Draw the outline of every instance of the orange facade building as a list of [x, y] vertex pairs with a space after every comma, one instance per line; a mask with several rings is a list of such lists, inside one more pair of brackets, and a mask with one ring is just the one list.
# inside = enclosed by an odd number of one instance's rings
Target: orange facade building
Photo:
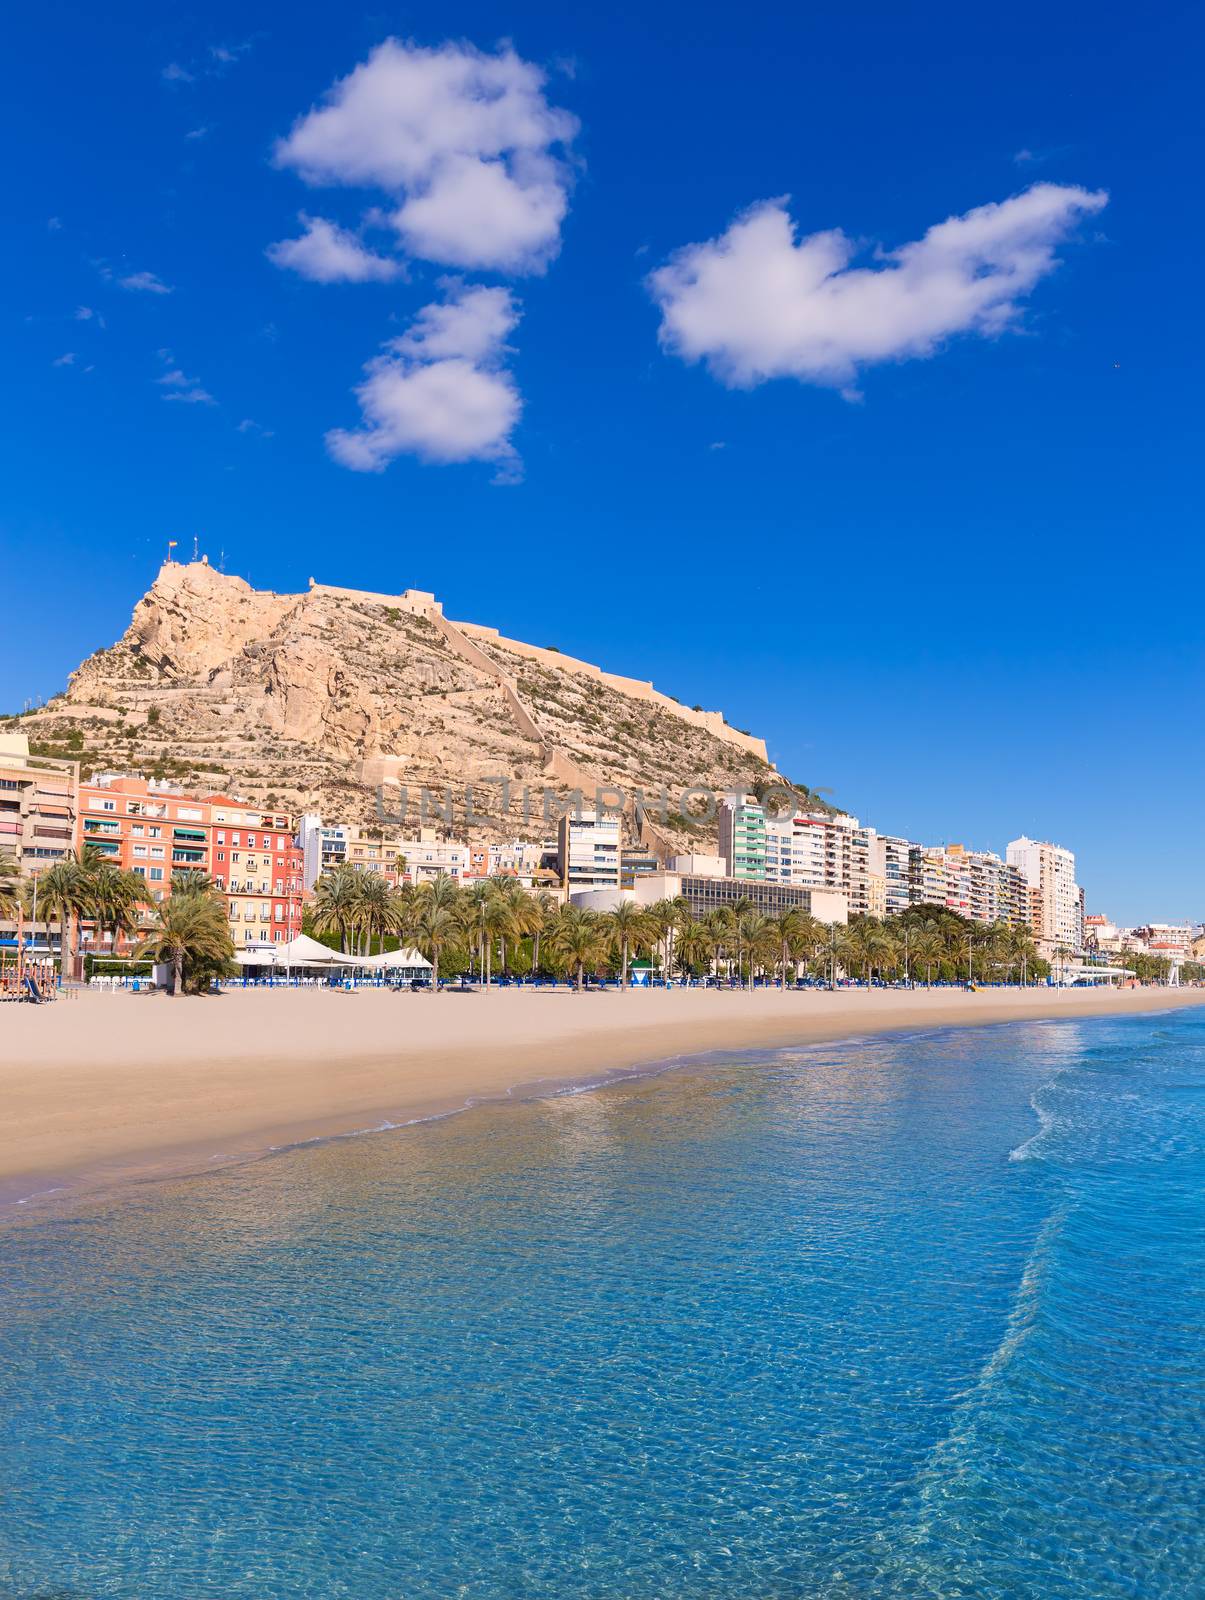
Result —
[[[210, 875], [225, 898], [232, 939], [237, 947], [262, 943], [282, 943], [302, 932], [302, 854], [296, 843], [294, 819], [286, 813], [264, 811], [229, 795], [190, 796], [168, 784], [133, 776], [101, 775], [79, 786], [77, 844], [94, 846], [116, 865], [146, 880], [148, 906], [169, 895], [173, 872], [196, 870]], [[95, 953], [108, 948], [108, 936], [93, 932], [85, 937], [85, 947]]]

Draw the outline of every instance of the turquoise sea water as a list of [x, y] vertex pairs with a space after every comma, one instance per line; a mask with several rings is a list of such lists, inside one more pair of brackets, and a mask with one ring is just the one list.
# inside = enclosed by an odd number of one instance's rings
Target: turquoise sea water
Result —
[[9, 1217], [0, 1232], [0, 1594], [25, 1600], [270, 1600], [500, 1600], [893, 1599], [916, 1596], [1011, 1600], [1181, 1600], [1205, 1592], [1205, 1019], [1177, 1016], [1022, 1025], [856, 1042], [726, 1060], [573, 1096], [480, 1108], [440, 1123], [298, 1149], [201, 1177], [143, 1184], [60, 1213]]

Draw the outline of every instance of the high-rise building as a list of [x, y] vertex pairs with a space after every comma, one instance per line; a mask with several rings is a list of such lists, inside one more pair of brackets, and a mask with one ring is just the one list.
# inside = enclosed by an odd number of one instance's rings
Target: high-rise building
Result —
[[1049, 958], [1058, 948], [1081, 949], [1083, 941], [1083, 902], [1075, 877], [1075, 856], [1071, 851], [1048, 842], [1038, 841], [1022, 836], [1007, 845], [1007, 863], [1021, 871], [1028, 887], [1031, 909], [1031, 925], [1043, 955]]
[[862, 826], [855, 817], [840, 813], [797, 812], [784, 816], [767, 816], [763, 808], [749, 797], [733, 796], [725, 801], [719, 815], [719, 851], [729, 876], [747, 881], [832, 890], [842, 894], [851, 915], [870, 912], [871, 847], [875, 830]]
[[1018, 926], [1029, 925], [1030, 907], [1027, 881], [1020, 867], [1003, 861], [994, 853], [968, 850], [959, 843], [942, 847], [947, 873], [947, 907], [972, 920], [986, 923], [1003, 922]]
[[875, 834], [870, 843], [870, 863], [872, 873], [882, 878], [883, 885], [884, 916], [898, 915], [920, 901], [919, 888], [919, 862], [923, 847], [903, 837]]
[[620, 819], [590, 812], [568, 812], [559, 819], [557, 837], [557, 869], [562, 888], [569, 892], [620, 887]]
[[764, 808], [751, 797], [735, 794], [725, 798], [719, 812], [719, 853], [726, 860], [728, 873], [732, 876], [753, 881], [765, 881], [767, 876], [767, 820]]

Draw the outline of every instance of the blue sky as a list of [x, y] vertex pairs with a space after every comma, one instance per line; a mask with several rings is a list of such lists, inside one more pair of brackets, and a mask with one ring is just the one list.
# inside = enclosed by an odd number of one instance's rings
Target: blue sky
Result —
[[[1205, 917], [1205, 873], [1196, 833], [1203, 782], [1200, 435], [1200, 10], [1168, 3], [1148, 17], [1086, 5], [786, 7], [515, 7], [346, 8], [301, 4], [66, 6], [52, 1], [9, 18], [8, 179], [0, 541], [9, 578], [2, 705], [48, 696], [87, 652], [118, 637], [172, 536], [266, 588], [301, 589], [309, 576], [366, 587], [435, 589], [450, 612], [635, 673], [765, 735], [778, 763], [884, 830], [999, 849], [1021, 830], [1074, 847], [1091, 906], [1124, 920]], [[459, 115], [483, 78], [504, 98], [500, 144], [465, 146]], [[432, 103], [391, 126], [398, 88]], [[580, 596], [566, 583], [589, 558], [593, 577]], [[331, 88], [369, 63], [354, 92]]]

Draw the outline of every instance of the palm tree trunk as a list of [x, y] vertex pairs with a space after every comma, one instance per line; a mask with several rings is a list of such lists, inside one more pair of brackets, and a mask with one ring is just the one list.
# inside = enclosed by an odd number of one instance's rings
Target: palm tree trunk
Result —
[[627, 939], [622, 941], [622, 989], [626, 990], [628, 986], [629, 950]]

